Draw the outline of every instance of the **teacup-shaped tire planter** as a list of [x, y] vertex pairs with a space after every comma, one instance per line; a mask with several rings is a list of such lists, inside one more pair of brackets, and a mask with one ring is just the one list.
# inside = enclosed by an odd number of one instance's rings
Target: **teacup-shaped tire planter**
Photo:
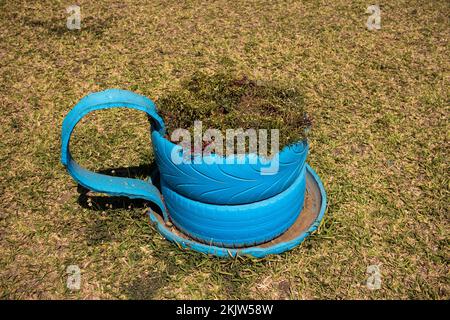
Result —
[[[157, 113], [155, 105], [150, 99], [125, 90], [111, 89], [86, 96], [70, 111], [63, 122], [61, 160], [76, 181], [92, 191], [133, 198], [143, 198], [153, 203], [159, 208], [166, 223], [170, 221], [187, 236], [205, 244], [228, 248], [236, 248], [254, 246], [267, 242], [281, 235], [298, 220], [303, 208], [306, 184], [306, 158], [308, 147], [306, 143], [301, 142], [284, 149], [278, 154], [279, 168], [274, 174], [260, 174], [270, 164], [257, 159], [256, 163], [248, 160], [256, 155], [246, 155], [247, 163], [234, 163], [208, 164], [209, 161], [175, 164], [170, 156], [175, 152], [182, 152], [180, 147], [165, 139], [165, 124]], [[155, 186], [148, 182], [136, 179], [114, 177], [91, 172], [79, 166], [72, 158], [69, 151], [69, 143], [71, 134], [78, 121], [91, 111], [117, 107], [126, 107], [146, 112], [152, 120], [152, 137], [154, 150], [159, 170], [162, 194]]]

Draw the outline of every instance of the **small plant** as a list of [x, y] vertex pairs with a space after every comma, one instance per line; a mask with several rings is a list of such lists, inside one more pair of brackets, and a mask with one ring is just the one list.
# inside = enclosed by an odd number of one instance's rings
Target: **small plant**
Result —
[[236, 76], [231, 74], [221, 73], [210, 75], [198, 72], [193, 75], [191, 79], [183, 81], [180, 89], [169, 92], [158, 100], [157, 104], [159, 113], [164, 120], [167, 128], [168, 138], [175, 129], [182, 128], [192, 132], [195, 120], [201, 120], [204, 128], [211, 128], [218, 129], [225, 136], [226, 129], [235, 129], [240, 128], [244, 130], [251, 129], [275, 129], [279, 129], [280, 148], [305, 139], [311, 125], [311, 121], [304, 109], [303, 97], [298, 89], [290, 86], [284, 86], [280, 84], [262, 83], [250, 79], [246, 76]]

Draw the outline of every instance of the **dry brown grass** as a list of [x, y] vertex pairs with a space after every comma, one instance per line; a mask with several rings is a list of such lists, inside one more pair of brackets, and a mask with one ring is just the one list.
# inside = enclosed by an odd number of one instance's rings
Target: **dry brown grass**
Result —
[[[30, 3], [1, 0], [0, 5], [0, 253], [0, 298], [276, 298], [449, 299], [449, 232], [448, 223], [449, 173], [448, 19], [450, 12], [448, 1], [426, 1], [396, 0], [382, 5], [382, 29], [375, 32], [365, 28], [367, 2], [363, 1], [182, 1], [78, 1], [82, 9], [82, 31], [69, 31], [65, 26], [67, 1], [42, 1]], [[315, 121], [310, 140], [311, 145], [309, 161], [323, 179], [329, 198], [328, 212], [321, 230], [293, 251], [261, 260], [221, 260], [182, 250], [166, 241], [149, 225], [142, 203], [127, 203], [122, 199], [115, 200], [112, 210], [103, 204], [113, 199], [95, 199], [95, 206], [89, 207], [74, 182], [59, 163], [59, 138], [62, 119], [74, 104], [87, 93], [113, 87], [132, 90], [156, 99], [169, 89], [178, 87], [180, 78], [199, 70], [214, 72], [230, 65], [255, 79], [292, 81], [299, 84], [305, 93], [305, 106]], [[77, 160], [91, 170], [146, 165], [152, 161], [145, 115], [130, 111], [106, 111], [90, 116], [77, 127], [72, 149]], [[72, 292], [66, 289], [66, 266], [78, 264], [82, 271], [81, 291]], [[370, 291], [366, 287], [366, 267], [372, 264], [380, 264], [382, 283], [381, 290]]]

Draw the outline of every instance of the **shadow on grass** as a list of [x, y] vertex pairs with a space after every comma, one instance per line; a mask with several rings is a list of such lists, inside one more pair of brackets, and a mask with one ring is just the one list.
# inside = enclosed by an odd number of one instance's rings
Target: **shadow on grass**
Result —
[[106, 33], [110, 27], [112, 18], [110, 17], [103, 18], [97, 17], [87, 17], [83, 18], [82, 23], [81, 30], [71, 30], [67, 28], [66, 23], [66, 17], [57, 17], [49, 19], [42, 18], [30, 17], [27, 16], [22, 18], [22, 21], [24, 25], [34, 28], [47, 31], [51, 35], [59, 37], [67, 35], [73, 35], [75, 31], [78, 34], [90, 34], [98, 38], [102, 37]]
[[[77, 202], [82, 207], [91, 211], [92, 215], [91, 224], [87, 229], [85, 236], [86, 240], [89, 245], [97, 245], [114, 240], [118, 234], [132, 225], [141, 224], [143, 225], [148, 224], [147, 217], [143, 220], [143, 210], [133, 210], [147, 208], [159, 213], [159, 208], [149, 201], [142, 199], [131, 199], [124, 196], [111, 196], [103, 194], [94, 193], [79, 184], [76, 190], [79, 194]], [[107, 175], [145, 180], [148, 176], [159, 189], [159, 176], [157, 172], [155, 162], [147, 165], [142, 165], [131, 167], [121, 167], [97, 171], [98, 173]]]
[[159, 290], [167, 285], [169, 281], [168, 277], [163, 272], [159, 272], [151, 276], [140, 277], [132, 281], [130, 285], [125, 288], [124, 292], [130, 299], [137, 300], [147, 300], [154, 299]]
[[[102, 211], [114, 209], [128, 209], [149, 207], [158, 212], [159, 212], [159, 209], [148, 201], [141, 199], [132, 199], [122, 196], [114, 196], [92, 195], [89, 190], [79, 184], [76, 191], [79, 193], [78, 204], [84, 208], [96, 211]], [[156, 163], [152, 163], [147, 165], [142, 165], [130, 167], [122, 167], [97, 171], [97, 173], [119, 177], [132, 178], [144, 180], [143, 177], [149, 177], [154, 185], [159, 189], [159, 175], [157, 171]]]
[[[130, 282], [122, 288], [121, 292], [131, 299], [147, 300], [156, 298], [165, 287], [170, 287], [170, 283], [173, 276], [182, 277], [187, 277], [194, 272], [201, 271], [211, 274], [221, 286], [221, 290], [229, 299], [251, 294], [247, 287], [251, 284], [251, 277], [241, 270], [257, 269], [264, 270], [265, 259], [257, 261], [249, 258], [231, 259], [222, 259], [183, 249], [178, 249], [173, 243], [154, 244], [152, 239], [156, 229], [151, 227], [148, 217], [143, 218], [142, 210], [131, 210], [149, 208], [158, 213], [158, 208], [147, 201], [140, 199], [133, 199], [103, 195], [98, 195], [79, 185], [77, 190], [79, 194], [78, 204], [92, 212], [92, 224], [87, 228], [85, 236], [88, 245], [94, 246], [113, 241], [120, 235], [120, 241], [128, 244], [123, 256], [135, 255], [134, 260], [142, 260], [142, 253], [138, 248], [146, 245], [151, 247], [153, 257], [158, 261], [164, 262], [165, 268], [160, 271], [154, 271], [147, 275], [142, 272], [137, 272]], [[155, 163], [131, 167], [122, 167], [98, 171], [98, 173], [122, 177], [142, 179], [148, 176], [159, 189], [159, 174]], [[146, 237], [124, 239], [123, 230], [128, 228], [135, 223]]]
[[192, 274], [209, 274], [210, 281], [206, 280], [205, 285], [211, 282], [218, 283], [220, 287], [220, 291], [226, 298], [235, 299], [244, 297], [251, 298], [251, 286], [255, 279], [250, 276], [247, 272], [242, 270], [251, 270], [252, 275], [256, 275], [263, 272], [266, 264], [261, 261], [256, 264], [250, 259], [243, 258], [238, 260], [234, 259], [223, 259], [194, 252], [190, 250], [178, 249], [172, 244], [167, 243], [154, 248], [152, 255], [156, 260], [164, 262], [165, 269], [160, 271], [154, 271], [150, 274], [142, 275], [138, 276], [127, 285], [122, 288], [121, 292], [130, 299], [145, 300], [159, 298], [165, 296], [171, 298], [170, 292], [164, 293], [165, 288], [171, 291], [178, 288], [182, 290], [193, 292], [197, 291], [196, 296], [200, 297], [206, 293], [201, 291], [209, 289], [201, 286], [191, 280]]

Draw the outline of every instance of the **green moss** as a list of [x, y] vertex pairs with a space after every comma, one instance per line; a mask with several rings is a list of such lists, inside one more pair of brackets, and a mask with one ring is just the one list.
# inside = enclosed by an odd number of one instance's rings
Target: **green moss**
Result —
[[218, 73], [211, 75], [197, 72], [190, 79], [182, 81], [181, 88], [169, 92], [157, 101], [158, 111], [165, 121], [169, 135], [178, 128], [193, 130], [194, 121], [202, 120], [203, 129], [212, 128], [220, 130], [225, 137], [226, 129], [279, 129], [280, 147], [306, 139], [311, 123], [304, 109], [303, 97], [298, 88], [281, 84], [261, 83], [250, 79], [246, 76], [237, 76], [230, 73]]

